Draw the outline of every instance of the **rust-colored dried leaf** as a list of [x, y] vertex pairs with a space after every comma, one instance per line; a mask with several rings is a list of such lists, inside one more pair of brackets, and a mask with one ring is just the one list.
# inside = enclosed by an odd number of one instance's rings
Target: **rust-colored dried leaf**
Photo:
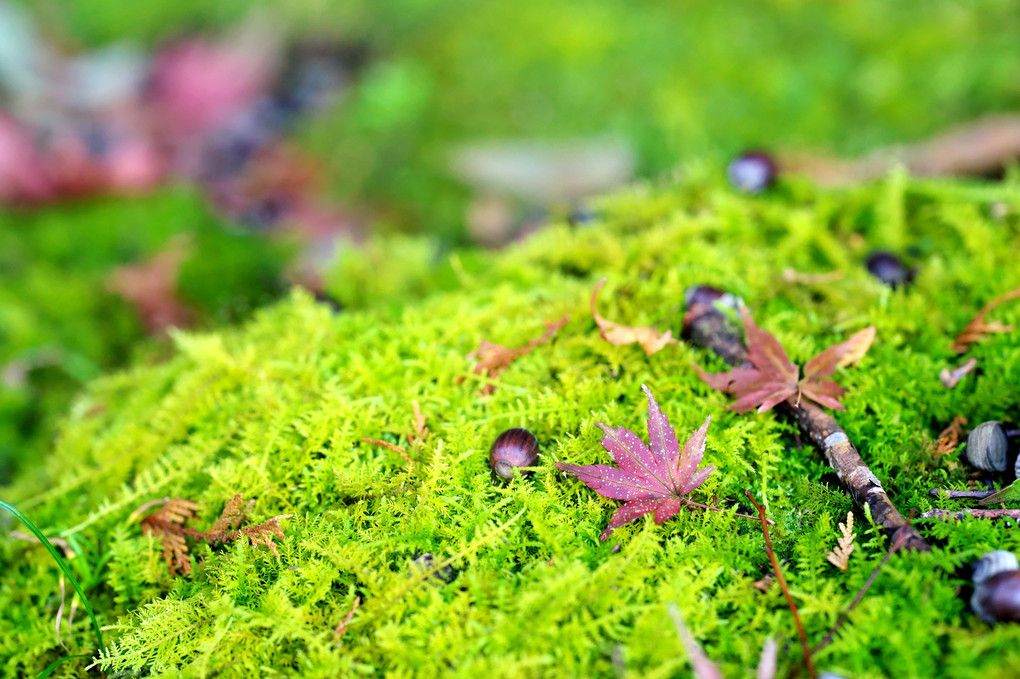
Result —
[[869, 327], [856, 333], [847, 340], [825, 350], [810, 360], [805, 367], [805, 376], [799, 380], [800, 371], [774, 336], [757, 326], [748, 310], [742, 308], [749, 366], [738, 366], [725, 373], [710, 374], [694, 366], [702, 380], [715, 389], [734, 394], [738, 399], [728, 407], [736, 412], [746, 412], [757, 407], [758, 412], [764, 412], [796, 395], [798, 399], [792, 405], [798, 405], [802, 396], [831, 409], [845, 410], [839, 400], [846, 390], [834, 381], [826, 379], [838, 368], [859, 360], [867, 351], [875, 337], [875, 327]]
[[590, 300], [590, 307], [592, 315], [600, 331], [600, 336], [605, 340], [615, 345], [639, 344], [649, 356], [661, 350], [667, 345], [678, 343], [669, 330], [663, 333], [651, 326], [639, 327], [622, 325], [608, 320], [598, 314], [596, 307], [597, 296], [607, 279], [603, 277], [595, 287]]
[[870, 326], [852, 335], [847, 341], [831, 346], [810, 360], [804, 367], [804, 380], [815, 380], [831, 376], [839, 367], [845, 367], [860, 361], [869, 349], [875, 337], [876, 331], [875, 326]]
[[109, 290], [118, 295], [134, 306], [149, 334], [159, 334], [171, 327], [188, 327], [194, 320], [194, 312], [180, 300], [178, 294], [178, 275], [181, 264], [190, 252], [190, 242], [184, 239], [177, 239], [161, 252], [142, 262], [121, 267], [113, 271], [107, 283]]
[[977, 359], [972, 357], [961, 365], [951, 371], [947, 369], [943, 369], [939, 375], [940, 380], [946, 389], [952, 389], [961, 381], [963, 377], [972, 372], [975, 368], [977, 364]]
[[839, 524], [841, 535], [837, 541], [837, 545], [827, 555], [827, 560], [832, 564], [841, 570], [846, 571], [848, 567], [848, 562], [849, 558], [856, 546], [853, 542], [857, 535], [853, 531], [853, 516], [852, 512], [848, 512], [846, 522]]
[[1015, 328], [1011, 325], [1006, 325], [999, 322], [986, 322], [986, 315], [1002, 304], [1013, 300], [1020, 299], [1020, 286], [999, 296], [984, 305], [953, 342], [952, 350], [957, 353], [964, 353], [970, 345], [981, 340], [989, 334], [1011, 332]]
[[[547, 342], [571, 319], [566, 315], [558, 320], [545, 322], [545, 332], [540, 336], [532, 340], [523, 346], [515, 348], [510, 348], [486, 341], [481, 341], [478, 348], [468, 356], [477, 359], [473, 372], [477, 375], [483, 375], [488, 378], [495, 378], [501, 373], [516, 359], [529, 353], [539, 346]], [[491, 394], [495, 389], [495, 385], [487, 384], [483, 389], [483, 394]], [[457, 383], [464, 382], [462, 377]]]

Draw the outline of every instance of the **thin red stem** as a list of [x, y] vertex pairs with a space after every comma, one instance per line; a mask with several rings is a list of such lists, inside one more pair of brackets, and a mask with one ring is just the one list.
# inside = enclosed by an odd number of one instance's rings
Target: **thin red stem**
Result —
[[768, 519], [765, 514], [765, 508], [757, 503], [749, 490], [745, 490], [745, 494], [759, 513], [759, 519], [762, 524], [767, 553], [769, 557], [776, 576], [793, 616], [804, 654], [804, 662], [809, 675], [813, 679], [817, 679], [817, 673], [812, 660], [811, 650], [808, 645], [806, 633], [799, 616], [798, 610], [783, 576], [772, 546], [768, 526]]
[[[703, 504], [684, 498], [679, 498], [687, 504], [718, 512], [727, 512], [728, 510]], [[761, 517], [738, 513], [734, 513], [733, 515], [754, 520], [760, 520]], [[770, 519], [766, 519], [771, 525], [775, 525], [774, 521]]]

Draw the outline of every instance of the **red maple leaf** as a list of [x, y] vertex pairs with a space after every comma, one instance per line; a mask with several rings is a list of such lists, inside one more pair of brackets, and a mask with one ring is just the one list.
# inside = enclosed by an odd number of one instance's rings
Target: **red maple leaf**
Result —
[[802, 397], [812, 400], [823, 406], [837, 410], [845, 410], [839, 399], [847, 390], [828, 378], [840, 367], [856, 362], [866, 353], [875, 336], [875, 326], [870, 326], [856, 333], [847, 340], [824, 350], [805, 364], [803, 379], [797, 365], [791, 362], [783, 347], [775, 337], [755, 324], [750, 312], [744, 307], [743, 314], [747, 348], [747, 360], [752, 366], [741, 366], [724, 373], [708, 374], [698, 366], [694, 366], [702, 380], [715, 389], [735, 394], [738, 399], [728, 407], [736, 412], [746, 412], [758, 406], [758, 412], [763, 412], [795, 396], [797, 405]]
[[718, 511], [722, 510], [695, 502], [684, 497], [704, 483], [715, 466], [709, 466], [698, 469], [703, 457], [710, 416], [689, 438], [681, 451], [675, 432], [647, 387], [643, 385], [648, 401], [648, 446], [633, 432], [623, 427], [613, 428], [601, 423], [597, 423], [606, 435], [600, 442], [612, 456], [617, 466], [556, 463], [557, 468], [576, 477], [598, 493], [609, 498], [627, 501], [615, 513], [600, 539], [605, 541], [615, 529], [653, 511], [655, 523], [660, 524], [679, 512], [685, 504]]

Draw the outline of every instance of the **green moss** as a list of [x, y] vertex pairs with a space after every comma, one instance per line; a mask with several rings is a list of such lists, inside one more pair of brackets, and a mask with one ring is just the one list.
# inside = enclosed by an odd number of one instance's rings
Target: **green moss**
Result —
[[[952, 338], [981, 304], [1020, 282], [1020, 184], [936, 184], [902, 179], [840, 193], [789, 183], [760, 198], [735, 195], [710, 171], [690, 167], [681, 183], [639, 187], [602, 201], [600, 222], [583, 230], [557, 224], [498, 256], [443, 256], [435, 266], [449, 274], [418, 302], [403, 303], [406, 285], [382, 286], [376, 301], [337, 315], [302, 293], [257, 313], [243, 328], [212, 334], [177, 334], [173, 359], [94, 381], [66, 419], [53, 453], [6, 496], [49, 533], [93, 546], [71, 562], [92, 573], [87, 590], [113, 649], [99, 664], [107, 672], [197, 676], [335, 676], [339, 674], [494, 676], [611, 676], [614, 648], [634, 676], [671, 677], [690, 671], [663, 606], [677, 601], [695, 635], [731, 677], [754, 665], [765, 638], [796, 639], [780, 590], [761, 594], [751, 584], [769, 570], [759, 527], [725, 514], [686, 511], [658, 528], [648, 519], [621, 528], [606, 545], [597, 538], [617, 504], [554, 471], [553, 461], [605, 462], [595, 421], [644, 430], [643, 382], [650, 386], [682, 436], [713, 415], [705, 460], [718, 468], [698, 494], [732, 508], [746, 487], [767, 501], [777, 525], [773, 536], [811, 639], [820, 640], [881, 558], [888, 543], [858, 514], [859, 546], [845, 574], [824, 561], [850, 503], [814, 449], [798, 446], [791, 425], [772, 413], [736, 415], [697, 378], [690, 363], [721, 367], [708, 353], [681, 343], [648, 358], [638, 347], [602, 342], [586, 307], [596, 280], [609, 276], [599, 309], [610, 319], [679, 330], [684, 288], [704, 281], [738, 292], [799, 361], [870, 323], [878, 327], [878, 340], [860, 366], [837, 375], [850, 390], [839, 418], [901, 509], [929, 510], [928, 487], [965, 484], [966, 468], [932, 460], [924, 445], [958, 412], [972, 420], [1020, 420], [1020, 353], [1015, 334], [996, 335], [971, 350], [983, 372], [946, 391], [936, 373], [958, 359], [948, 351]], [[968, 613], [955, 570], [990, 548], [1020, 549], [1014, 527], [977, 521], [950, 524], [922, 521], [935, 551], [894, 558], [836, 640], [817, 657], [819, 667], [855, 677], [1003, 676], [1020, 671], [1020, 627], [990, 628]], [[193, 552], [202, 565], [191, 577], [170, 578], [156, 543], [128, 519], [138, 505], [169, 494], [192, 498], [209, 521], [236, 491], [257, 499], [254, 520], [291, 512], [279, 558], [243, 542]], [[0, 661], [7, 674], [32, 673], [64, 653], [55, 641], [56, 569], [37, 545], [5, 539], [0, 546], [0, 636], [6, 640]], [[511, 425], [533, 429], [543, 447], [539, 472], [504, 487], [491, 484], [486, 449], [497, 434]], [[466, 356], [483, 339], [516, 346], [540, 333], [543, 319], [573, 316], [555, 340], [513, 363], [486, 398]], [[860, 264], [871, 248], [894, 241], [915, 249], [921, 276], [909, 290], [890, 291], [871, 278]], [[413, 468], [392, 452], [360, 442], [365, 437], [407, 442], [414, 399], [420, 402], [432, 433]], [[424, 580], [411, 559], [424, 551], [454, 567], [451, 584]], [[809, 287], [783, 282], [783, 269], [846, 272], [838, 282]], [[332, 635], [357, 596], [363, 601], [338, 647]], [[1020, 324], [1020, 304], [995, 312], [1002, 322]], [[429, 251], [398, 242], [393, 261]], [[71, 651], [91, 650], [79, 621]], [[989, 217], [994, 201], [1010, 208], [1005, 218]], [[793, 649], [780, 660], [785, 670], [797, 662]], [[83, 673], [71, 663], [57, 673]]]
[[8, 212], [0, 217], [0, 369], [6, 372], [0, 380], [0, 484], [8, 483], [14, 468], [50, 449], [56, 420], [83, 385], [105, 371], [126, 365], [133, 356], [166, 354], [159, 342], [147, 342], [134, 308], [109, 290], [108, 281], [115, 267], [139, 262], [166, 247], [175, 236], [186, 235], [192, 246], [179, 275], [180, 299], [195, 311], [199, 324], [231, 323], [283, 292], [280, 273], [288, 247], [227, 229], [214, 217], [201, 197], [190, 191], [174, 190], [135, 200], [102, 199], [59, 206], [33, 212]]

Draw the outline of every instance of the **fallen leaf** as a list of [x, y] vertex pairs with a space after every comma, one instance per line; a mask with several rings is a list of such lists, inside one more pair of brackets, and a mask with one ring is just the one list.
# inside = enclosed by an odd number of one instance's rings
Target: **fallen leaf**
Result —
[[[545, 323], [546, 331], [539, 337], [532, 340], [522, 347], [510, 348], [486, 341], [481, 341], [477, 350], [468, 355], [477, 359], [473, 372], [491, 379], [499, 375], [516, 359], [531, 352], [537, 347], [547, 342], [571, 319], [566, 315], [558, 320]], [[494, 384], [486, 384], [482, 391], [486, 395], [491, 394], [496, 388]], [[461, 377], [458, 384], [464, 381]]]
[[815, 285], [826, 284], [840, 280], [844, 277], [845, 272], [837, 270], [825, 273], [810, 274], [799, 272], [791, 268], [787, 268], [783, 270], [782, 279], [788, 283], [810, 285]]
[[414, 399], [411, 404], [414, 412], [414, 433], [408, 436], [409, 445], [414, 445], [424, 441], [431, 432], [426, 425], [426, 419], [421, 410], [418, 402]]
[[[724, 511], [683, 497], [702, 485], [715, 466], [698, 468], [702, 461], [710, 416], [689, 438], [681, 450], [675, 431], [646, 386], [641, 385], [648, 399], [648, 445], [633, 432], [623, 427], [612, 428], [602, 423], [596, 423], [606, 435], [599, 442], [611, 454], [616, 465], [578, 465], [566, 463], [555, 463], [558, 469], [574, 476], [604, 497], [626, 501], [616, 511], [600, 538], [604, 542], [615, 529], [644, 515], [654, 513], [655, 524], [661, 524], [679, 512], [685, 504], [715, 511]], [[741, 514], [735, 514], [747, 518], [757, 518]]]
[[849, 511], [845, 522], [839, 524], [841, 535], [837, 541], [837, 545], [827, 555], [827, 560], [842, 571], [846, 571], [848, 567], [848, 562], [849, 558], [856, 546], [853, 542], [857, 535], [853, 531], [853, 513]]
[[873, 325], [854, 334], [848, 340], [828, 348], [810, 360], [804, 367], [804, 377], [799, 380], [800, 370], [790, 360], [782, 346], [774, 336], [756, 325], [749, 311], [744, 307], [743, 312], [749, 366], [739, 366], [725, 373], [710, 374], [695, 366], [700, 377], [712, 388], [735, 394], [738, 399], [728, 407], [736, 412], [746, 412], [757, 407], [759, 414], [797, 395], [796, 406], [802, 397], [836, 410], [846, 410], [838, 400], [847, 391], [834, 381], [825, 379], [833, 374], [835, 370], [860, 360], [868, 350], [875, 336], [875, 329]]
[[936, 443], [936, 447], [933, 453], [935, 459], [955, 451], [959, 445], [959, 441], [962, 434], [962, 429], [968, 422], [967, 418], [957, 414], [952, 421], [949, 426], [940, 433]]
[[999, 296], [984, 305], [953, 342], [952, 350], [957, 353], [962, 353], [966, 351], [969, 345], [979, 341], [989, 334], [1010, 332], [1015, 328], [1011, 325], [1006, 325], [999, 322], [986, 322], [985, 316], [1003, 303], [1020, 298], [1020, 286]]
[[778, 643], [775, 639], [769, 638], [764, 643], [759, 663], [756, 674], [756, 679], [774, 679], [777, 672], [778, 650]]
[[603, 542], [617, 528], [646, 514], [653, 513], [657, 525], [662, 523], [677, 513], [686, 504], [694, 504], [684, 497], [704, 483], [715, 466], [697, 469], [702, 460], [710, 417], [691, 435], [681, 451], [675, 432], [647, 387], [643, 387], [648, 399], [648, 446], [637, 435], [625, 428], [612, 428], [602, 423], [597, 423], [606, 435], [600, 442], [612, 456], [617, 466], [556, 463], [557, 468], [574, 476], [604, 497], [626, 501], [618, 509], [600, 538]]
[[134, 306], [149, 334], [159, 334], [171, 327], [187, 327], [193, 320], [195, 313], [178, 298], [178, 276], [180, 265], [186, 257], [190, 247], [186, 239], [177, 239], [155, 256], [142, 262], [117, 268], [108, 279], [108, 289]]
[[694, 675], [698, 679], [723, 679], [723, 676], [716, 665], [709, 659], [702, 648], [690, 633], [676, 604], [672, 603], [667, 606], [667, 611], [686, 650], [689, 657]]
[[963, 377], [972, 372], [975, 368], [977, 364], [977, 359], [972, 357], [964, 363], [951, 371], [947, 369], [943, 369], [939, 375], [940, 380], [946, 389], [952, 389], [961, 381]]
[[590, 305], [592, 315], [600, 330], [600, 337], [614, 345], [623, 345], [638, 343], [649, 356], [659, 351], [669, 344], [677, 343], [668, 329], [664, 334], [653, 327], [639, 327], [622, 325], [609, 321], [597, 313], [596, 302], [598, 294], [607, 279], [603, 278], [597, 284], [591, 296]]
[[986, 506], [1001, 503], [1020, 500], [1020, 478], [1008, 486], [989, 496], [978, 501], [979, 505]]

